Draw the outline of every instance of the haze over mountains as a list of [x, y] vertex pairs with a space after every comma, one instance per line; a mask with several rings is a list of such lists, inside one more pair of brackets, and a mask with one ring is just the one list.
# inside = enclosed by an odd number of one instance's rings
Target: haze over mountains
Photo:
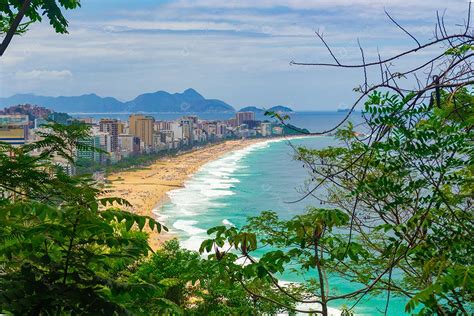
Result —
[[141, 94], [134, 99], [126, 102], [120, 101], [112, 97], [101, 97], [95, 94], [89, 94], [78, 96], [62, 96], [54, 97], [31, 94], [17, 94], [7, 98], [0, 98], [0, 108], [21, 104], [31, 104], [46, 107], [58, 112], [76, 113], [119, 112], [156, 112], [181, 113], [192, 112], [196, 113], [211, 112], [235, 112], [234, 107], [220, 100], [214, 99], [206, 99], [194, 89], [188, 89], [181, 93], [170, 93], [163, 91]]

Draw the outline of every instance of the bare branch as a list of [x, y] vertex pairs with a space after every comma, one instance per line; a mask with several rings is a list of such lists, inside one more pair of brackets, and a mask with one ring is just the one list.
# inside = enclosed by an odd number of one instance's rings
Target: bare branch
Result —
[[454, 35], [446, 36], [434, 40], [418, 47], [408, 50], [396, 55], [381, 61], [371, 62], [363, 64], [346, 64], [318, 63], [314, 63], [292, 62], [290, 63], [294, 65], [305, 66], [326, 66], [330, 67], [353, 68], [360, 68], [374, 66], [379, 66], [380, 63], [387, 63], [395, 60], [399, 58], [410, 54], [431, 46], [447, 41], [451, 39], [459, 39], [464, 38], [467, 40], [474, 41], [474, 36], [467, 35], [461, 34], [456, 34]]
[[394, 19], [390, 16], [390, 15], [385, 9], [384, 11], [385, 13], [393, 23], [409, 36], [417, 43], [419, 47], [421, 46], [420, 42], [410, 33], [404, 28]]

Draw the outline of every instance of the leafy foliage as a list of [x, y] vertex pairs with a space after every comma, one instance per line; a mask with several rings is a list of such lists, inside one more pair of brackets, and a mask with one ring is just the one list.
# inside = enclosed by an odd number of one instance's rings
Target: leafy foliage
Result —
[[[401, 296], [407, 299], [406, 312], [423, 315], [440, 314], [472, 314], [474, 254], [472, 239], [474, 216], [472, 206], [473, 162], [472, 133], [474, 96], [468, 88], [459, 88], [453, 93], [440, 90], [440, 106], [433, 103], [414, 105], [409, 102], [416, 94], [408, 94], [405, 98], [375, 91], [368, 97], [363, 114], [366, 118], [368, 135], [359, 135], [350, 123], [335, 134], [342, 146], [314, 150], [303, 146], [297, 149], [296, 158], [309, 167], [311, 179], [308, 194], [316, 195], [331, 207], [327, 209], [311, 208], [304, 214], [282, 222], [274, 212], [264, 212], [258, 217], [250, 218], [247, 225], [241, 229], [218, 226], [208, 231], [212, 238], [203, 242], [200, 251], [212, 253], [210, 257], [224, 267], [222, 271], [239, 280], [243, 288], [252, 293], [246, 284], [257, 280], [273, 286], [274, 293], [279, 293], [294, 303], [310, 303], [324, 315], [328, 314], [327, 303], [338, 300], [355, 302], [343, 312], [350, 315], [354, 306], [366, 295], [387, 295], [387, 309], [392, 295]], [[302, 274], [307, 282], [288, 288], [279, 284], [278, 276], [287, 272]], [[360, 285], [358, 290], [342, 294], [330, 281], [333, 277]], [[298, 307], [273, 300], [269, 295], [257, 292], [263, 299], [289, 310], [297, 311]]]
[[339, 138], [347, 145], [343, 148], [329, 148], [321, 150], [299, 149], [298, 158], [312, 167], [314, 175], [330, 192], [328, 198], [333, 205], [345, 210], [352, 218], [354, 237], [370, 252], [364, 257], [368, 267], [372, 267], [375, 272], [366, 274], [366, 269], [363, 276], [373, 280], [382, 275], [378, 283], [379, 290], [390, 291], [408, 298], [407, 312], [424, 314], [439, 313], [472, 313], [472, 271], [474, 262], [472, 240], [473, 222], [472, 193], [472, 130], [474, 97], [467, 88], [462, 88], [453, 93], [443, 92], [440, 106], [431, 105], [407, 106], [408, 102], [415, 95], [408, 95], [405, 99], [386, 93], [374, 92], [365, 104], [365, 108], [370, 136], [360, 140], [350, 126], [338, 133]]
[[[259, 216], [250, 218], [247, 225], [239, 230], [234, 227], [217, 226], [208, 230], [208, 234], [213, 235], [214, 238], [204, 241], [201, 246], [201, 252], [213, 252], [209, 257], [223, 267], [221, 271], [231, 275], [250, 293], [269, 303], [288, 311], [300, 311], [294, 304], [301, 303], [311, 303], [315, 305], [311, 311], [327, 314], [327, 302], [335, 298], [329, 297], [325, 289], [323, 279], [328, 271], [337, 271], [332, 268], [335, 262], [343, 260], [345, 256], [342, 249], [346, 246], [344, 242], [333, 229], [339, 229], [348, 225], [349, 218], [344, 212], [334, 209], [322, 209], [310, 208], [306, 213], [285, 221], [280, 220], [274, 212], [264, 212]], [[280, 283], [277, 277], [286, 271], [308, 276], [306, 283], [285, 285]], [[357, 260], [364, 252], [358, 244], [352, 242], [348, 256]], [[265, 284], [267, 288], [253, 286], [256, 284]], [[268, 249], [261, 255], [261, 249]]]
[[41, 134], [43, 140], [17, 149], [3, 144], [0, 151], [1, 172], [0, 185], [2, 196], [0, 200], [0, 267], [0, 311], [18, 314], [60, 313], [97, 313], [101, 314], [124, 313], [128, 310], [112, 298], [118, 293], [143, 291], [141, 286], [115, 280], [115, 274], [147, 255], [149, 250], [146, 233], [141, 233], [147, 221], [151, 229], [161, 230], [162, 226], [153, 219], [122, 211], [114, 206], [127, 205], [125, 200], [118, 198], [98, 199], [100, 191], [89, 177], [70, 177], [55, 162], [58, 158], [67, 163], [74, 164], [74, 149], [88, 132], [86, 125], [63, 126], [51, 123], [48, 131]]
[[195, 252], [181, 249], [177, 240], [170, 240], [149, 259], [142, 263], [133, 271], [122, 276], [130, 282], [136, 284], [149, 284], [153, 287], [140, 297], [133, 297], [129, 295], [122, 297], [133, 312], [140, 314], [185, 314], [208, 315], [243, 315], [261, 313], [273, 314], [278, 310], [275, 306], [251, 297], [244, 289], [235, 286], [233, 280], [228, 277], [222, 278], [215, 262], [203, 259]]
[[[0, 312], [15, 314], [92, 314], [97, 315], [128, 314], [207, 314], [214, 315], [266, 313], [273, 314], [281, 308], [249, 294], [243, 289], [235, 286], [236, 279], [222, 276], [221, 267], [214, 262], [203, 259], [198, 253], [181, 249], [175, 240], [169, 242], [151, 256], [145, 227], [159, 231], [167, 229], [150, 217], [138, 215], [120, 210], [121, 206], [131, 206], [122, 198], [100, 198], [101, 192], [96, 183], [86, 176], [70, 176], [63, 170], [63, 166], [75, 166], [75, 151], [83, 145], [80, 140], [87, 136], [89, 131], [87, 126], [79, 124], [65, 126], [50, 122], [38, 142], [20, 147], [12, 147], [3, 143], [0, 152], [1, 171], [0, 186], [0, 280]], [[270, 291], [268, 285], [257, 280], [251, 286], [256, 289]], [[255, 242], [247, 240], [243, 237], [234, 241], [240, 245]]]
[[[21, 23], [16, 32], [17, 34], [21, 34], [27, 31], [28, 26], [33, 23], [42, 21], [44, 16], [48, 17], [49, 22], [57, 33], [67, 33], [68, 22], [61, 11], [62, 8], [69, 10], [80, 7], [80, 0], [31, 0], [30, 4], [25, 12], [24, 16], [28, 18], [28, 21]], [[6, 33], [10, 28], [17, 14], [21, 10], [24, 1], [16, 0], [2, 0], [0, 3], [0, 33]]]

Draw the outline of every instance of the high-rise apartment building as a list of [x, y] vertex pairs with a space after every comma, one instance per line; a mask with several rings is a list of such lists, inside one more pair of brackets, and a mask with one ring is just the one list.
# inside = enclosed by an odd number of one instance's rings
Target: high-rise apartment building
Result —
[[90, 148], [90, 147], [101, 148], [101, 139], [99, 135], [93, 135], [91, 136], [79, 141], [80, 144], [88, 146], [89, 148], [83, 148], [79, 147], [77, 150], [77, 158], [81, 159], [92, 160], [99, 162], [101, 161], [101, 153]]
[[262, 122], [260, 125], [260, 130], [261, 136], [265, 137], [270, 136], [271, 136], [272, 132], [272, 128], [271, 123], [267, 122]]
[[125, 122], [121, 121], [119, 121], [118, 124], [118, 132], [119, 136], [121, 134], [125, 134], [126, 130], [126, 126]]
[[237, 126], [238, 125], [244, 124], [247, 121], [255, 121], [255, 113], [253, 112], [237, 112], [236, 115]]
[[221, 138], [225, 136], [227, 131], [227, 128], [225, 124], [221, 123], [218, 122], [216, 125], [216, 133], [217, 137]]
[[192, 121], [185, 119], [181, 119], [180, 121], [180, 125], [182, 129], [182, 137], [186, 144], [187, 145], [191, 145], [194, 140], [193, 125]]
[[154, 145], [153, 144], [154, 119], [152, 116], [136, 115], [130, 115], [129, 120], [129, 133], [135, 136], [140, 138], [142, 145], [143, 143], [144, 149]]
[[155, 131], [158, 132], [164, 130], [171, 130], [172, 121], [156, 121], [155, 124]]
[[28, 138], [28, 134], [29, 120], [27, 115], [0, 115], [0, 141], [13, 145], [23, 145]]
[[130, 134], [120, 134], [119, 137], [119, 146], [121, 150], [122, 153], [126, 153], [135, 155], [139, 153], [140, 151], [140, 138]]
[[161, 130], [160, 133], [160, 142], [166, 144], [168, 144], [173, 143], [174, 139], [174, 134], [172, 130]]
[[[113, 152], [112, 147], [112, 137], [109, 133], [105, 132], [100, 132], [95, 135], [96, 136], [100, 139], [99, 140], [100, 148], [105, 151], [110, 153]], [[110, 155], [105, 154], [101, 154], [100, 157], [101, 162], [106, 162], [104, 161], [110, 160]]]
[[119, 123], [117, 119], [101, 119], [99, 123], [99, 128], [100, 132], [107, 133], [110, 135], [110, 152], [116, 152], [118, 149], [118, 137], [119, 133], [118, 128]]

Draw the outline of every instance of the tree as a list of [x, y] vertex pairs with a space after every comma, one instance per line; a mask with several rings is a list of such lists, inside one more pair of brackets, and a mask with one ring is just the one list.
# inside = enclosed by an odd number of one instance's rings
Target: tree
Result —
[[[341, 145], [318, 150], [295, 146], [295, 158], [304, 163], [309, 171], [310, 180], [306, 192], [299, 200], [312, 196], [328, 205], [328, 209], [310, 209], [307, 213], [284, 222], [270, 212], [249, 220], [248, 225], [240, 229], [220, 227], [207, 231], [214, 237], [203, 243], [202, 251], [215, 252], [209, 257], [224, 266], [233, 275], [249, 274], [253, 278], [272, 283], [275, 292], [282, 293], [297, 303], [315, 303], [313, 310], [289, 307], [284, 308], [328, 315], [327, 303], [339, 298], [352, 303], [345, 313], [349, 313], [364, 296], [384, 295], [386, 299], [385, 315], [394, 295], [406, 298], [407, 313], [450, 315], [454, 314], [471, 315], [474, 311], [472, 303], [474, 278], [473, 232], [474, 216], [472, 205], [473, 118], [472, 58], [474, 54], [474, 38], [470, 24], [470, 6], [468, 16], [460, 33], [447, 34], [443, 19], [439, 15], [434, 39], [423, 45], [387, 13], [388, 17], [416, 43], [416, 47], [389, 58], [367, 63], [361, 46], [362, 64], [345, 64], [336, 57], [321, 34], [316, 33], [334, 59], [334, 63], [292, 63], [296, 65], [363, 69], [365, 82], [354, 90], [361, 93], [344, 120], [331, 130], [308, 134], [322, 135], [337, 130], [336, 138]], [[441, 52], [412, 70], [394, 71], [392, 61], [438, 46]], [[309, 271], [311, 277], [294, 292], [278, 283], [278, 276], [290, 270], [295, 264], [303, 272]], [[359, 284], [361, 289], [348, 293], [336, 293], [329, 276]], [[355, 107], [364, 101], [363, 113], [364, 123], [356, 128], [347, 121]], [[371, 66], [380, 68], [381, 83], [369, 84], [368, 70]], [[225, 257], [247, 259], [248, 265], [237, 264]], [[253, 293], [275, 304], [284, 305], [260, 293]], [[270, 113], [290, 129], [285, 117]], [[226, 243], [235, 249], [223, 248]]]
[[197, 252], [181, 249], [177, 240], [172, 240], [165, 243], [162, 248], [158, 249], [155, 254], [138, 266], [130, 273], [125, 270], [122, 277], [132, 283], [144, 283], [153, 285], [152, 289], [139, 297], [122, 297], [130, 308], [134, 308], [134, 312], [141, 314], [186, 314], [209, 315], [234, 315], [263, 314], [276, 314], [281, 308], [265, 301], [261, 301], [248, 294], [244, 289], [234, 286], [229, 277], [221, 278], [221, 274], [217, 272], [219, 268], [214, 262], [203, 259]]
[[[15, 314], [92, 314], [96, 315], [127, 314], [226, 314], [275, 313], [282, 308], [256, 298], [241, 288], [234, 288], [231, 278], [222, 278], [218, 264], [202, 259], [197, 252], [180, 249], [178, 242], [174, 240], [164, 244], [162, 249], [151, 255], [147, 235], [143, 230], [146, 225], [157, 230], [166, 229], [150, 217], [142, 216], [119, 210], [120, 205], [130, 206], [127, 201], [119, 198], [100, 198], [101, 191], [97, 184], [87, 176], [69, 176], [57, 162], [61, 160], [72, 165], [76, 165], [75, 150], [97, 150], [81, 142], [89, 133], [89, 126], [75, 122], [66, 126], [51, 122], [46, 126], [46, 130], [38, 133], [42, 140], [20, 147], [13, 147], [3, 143], [0, 148], [0, 312]], [[256, 280], [254, 287], [270, 289]]]
[[[0, 47], [0, 56], [3, 56], [14, 35], [19, 35], [25, 33], [30, 25], [37, 22], [41, 22], [45, 15], [56, 32], [62, 34], [67, 33], [68, 22], [62, 13], [61, 8], [68, 9], [75, 9], [80, 6], [80, 0], [3, 0], [0, 4], [0, 34], [4, 33], [5, 35]], [[24, 17], [28, 18], [28, 21], [22, 22]]]
[[139, 293], [147, 289], [146, 285], [134, 284], [115, 281], [117, 273], [147, 255], [149, 251], [146, 234], [135, 231], [133, 227], [141, 231], [147, 223], [151, 229], [161, 231], [163, 227], [152, 218], [122, 211], [117, 206], [130, 204], [121, 198], [99, 198], [100, 191], [89, 177], [70, 177], [55, 162], [58, 156], [70, 163], [74, 164], [74, 148], [82, 146], [79, 140], [88, 135], [88, 127], [81, 124], [66, 126], [52, 123], [48, 126], [50, 131], [41, 133], [42, 140], [22, 147], [12, 147], [6, 144], [0, 147], [1, 176], [0, 181], [1, 196], [0, 203], [0, 311], [17, 314], [82, 313], [106, 314], [127, 313], [127, 308], [114, 299], [118, 292]]
[[[285, 221], [280, 220], [274, 212], [264, 212], [259, 216], [250, 218], [247, 225], [239, 230], [233, 227], [229, 228], [221, 226], [210, 229], [207, 234], [215, 234], [215, 238], [205, 241], [201, 247], [201, 252], [214, 252], [209, 258], [224, 266], [223, 272], [230, 275], [247, 291], [252, 295], [262, 300], [288, 311], [328, 315], [328, 303], [334, 300], [353, 297], [361, 291], [344, 295], [329, 295], [326, 278], [328, 273], [338, 271], [333, 267], [344, 258], [344, 250], [349, 246], [349, 257], [356, 261], [368, 254], [360, 245], [353, 242], [349, 245], [345, 243], [343, 238], [335, 232], [338, 228], [347, 227], [350, 218], [343, 211], [312, 208], [306, 213]], [[307, 282], [302, 284], [293, 284], [289, 286], [280, 283], [277, 276], [287, 271], [304, 276]], [[309, 309], [304, 309], [293, 306], [296, 304], [310, 304], [314, 306]], [[259, 256], [258, 249], [269, 249]], [[224, 250], [222, 248], [226, 242], [230, 245]], [[232, 248], [238, 251], [239, 255], [232, 253]], [[254, 284], [263, 284], [267, 286], [258, 286]], [[268, 286], [273, 292], [269, 291]]]

